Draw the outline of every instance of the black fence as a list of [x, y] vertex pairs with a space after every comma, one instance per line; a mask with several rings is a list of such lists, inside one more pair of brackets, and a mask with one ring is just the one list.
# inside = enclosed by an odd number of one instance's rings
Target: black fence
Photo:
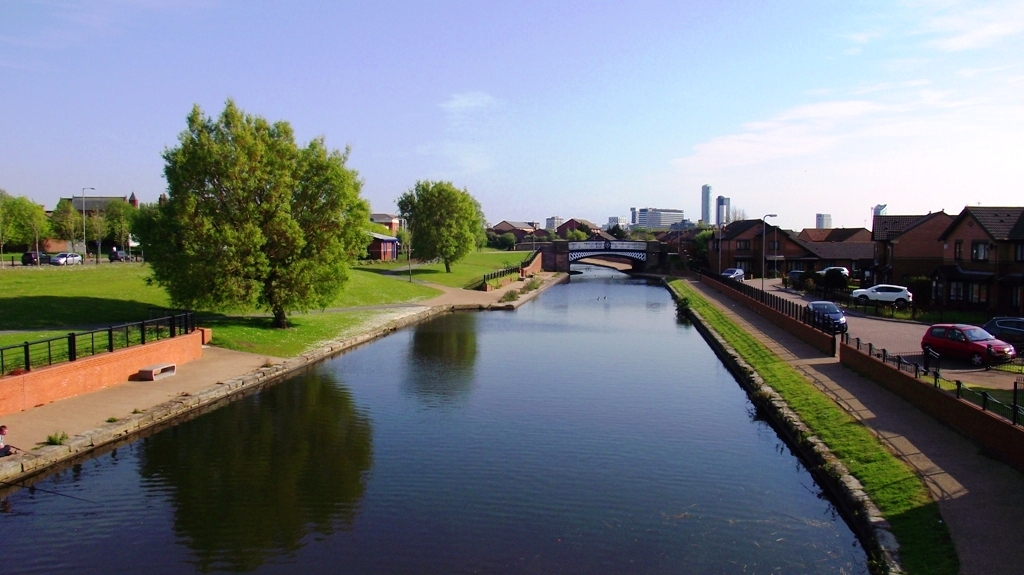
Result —
[[825, 333], [833, 336], [845, 332], [845, 324], [834, 320], [828, 315], [813, 311], [803, 304], [764, 291], [753, 285], [737, 280], [725, 277], [704, 269], [701, 273], [702, 277], [738, 292], [759, 302], [780, 313]]
[[483, 275], [481, 279], [474, 280], [465, 286], [466, 289], [479, 289], [490, 280], [502, 278], [509, 275], [516, 274], [520, 274], [523, 267], [528, 266], [534, 259], [540, 255], [540, 250], [536, 250], [519, 263], [511, 265], [506, 264], [506, 267], [497, 270]]
[[969, 402], [1010, 422], [1014, 425], [1024, 425], [1024, 375], [1017, 375], [1012, 392], [1006, 391], [1008, 401], [1001, 401], [988, 391], [976, 391], [966, 386], [959, 380], [947, 380], [942, 377], [940, 354], [933, 351], [926, 353], [918, 351], [903, 353], [891, 353], [883, 348], [878, 348], [869, 343], [862, 342], [860, 338], [850, 338], [844, 335], [843, 342], [876, 359], [916, 378], [931, 382], [934, 387], [956, 396], [959, 400]]
[[0, 347], [0, 376], [30, 371], [35, 368], [48, 366], [138, 345], [143, 345], [149, 342], [194, 332], [196, 328], [194, 312], [159, 308], [151, 308], [148, 320], [83, 332], [71, 333], [63, 336]]

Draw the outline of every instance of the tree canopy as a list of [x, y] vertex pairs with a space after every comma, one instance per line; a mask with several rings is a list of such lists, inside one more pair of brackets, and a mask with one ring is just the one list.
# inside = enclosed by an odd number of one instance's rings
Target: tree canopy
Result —
[[15, 227], [15, 219], [13, 199], [5, 190], [0, 189], [0, 255], [3, 254], [4, 245], [12, 240], [16, 232]]
[[465, 189], [459, 190], [450, 182], [418, 181], [414, 187], [400, 196], [397, 202], [400, 213], [407, 221], [412, 234], [412, 247], [414, 255], [421, 259], [439, 258], [444, 262], [446, 272], [451, 273], [451, 264], [463, 258], [478, 244], [483, 226], [481, 218], [482, 212], [478, 203]]
[[108, 203], [104, 213], [104, 219], [106, 230], [110, 237], [120, 249], [125, 249], [128, 245], [131, 232], [131, 225], [136, 213], [136, 209], [123, 200], [116, 200]]
[[283, 120], [272, 124], [263, 118], [245, 113], [230, 100], [217, 120], [206, 116], [196, 105], [187, 118], [187, 129], [179, 135], [179, 145], [164, 152], [168, 200], [140, 211], [132, 231], [144, 248], [155, 281], [166, 289], [174, 304], [192, 307], [258, 307], [273, 312], [275, 327], [287, 327], [287, 313], [325, 307], [336, 299], [348, 276], [348, 267], [357, 256], [364, 253], [371, 237], [365, 232], [369, 216], [368, 205], [359, 195], [362, 184], [356, 172], [346, 167], [348, 154], [326, 148], [323, 137], [315, 139], [302, 149], [296, 145], [291, 126]]
[[50, 222], [43, 207], [26, 197], [20, 196], [11, 199], [8, 204], [8, 208], [12, 217], [12, 241], [32, 246], [33, 251], [39, 251], [39, 240], [48, 237], [50, 230]]
[[65, 240], [73, 244], [82, 238], [83, 227], [82, 222], [82, 214], [75, 210], [70, 200], [61, 198], [51, 215], [51, 225], [53, 233], [60, 239]]

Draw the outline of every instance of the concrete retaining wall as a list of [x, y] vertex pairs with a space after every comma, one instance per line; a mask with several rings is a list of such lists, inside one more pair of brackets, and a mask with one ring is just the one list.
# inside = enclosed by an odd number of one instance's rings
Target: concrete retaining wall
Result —
[[731, 289], [723, 287], [720, 283], [709, 280], [701, 276], [701, 283], [716, 290], [765, 318], [775, 325], [796, 336], [805, 342], [822, 352], [832, 356], [836, 356], [836, 338], [818, 330], [769, 307], [754, 299]]
[[159, 363], [183, 364], [201, 357], [204, 338], [213, 336], [211, 330], [198, 330], [191, 333], [88, 357], [52, 366], [34, 369], [24, 374], [0, 377], [0, 416], [20, 411], [55, 401], [87, 393], [126, 381], [143, 367]]
[[1024, 429], [986, 411], [971, 403], [957, 399], [954, 395], [890, 366], [847, 344], [840, 344], [840, 362], [909, 402], [922, 411], [959, 431], [1016, 468], [1024, 471]]

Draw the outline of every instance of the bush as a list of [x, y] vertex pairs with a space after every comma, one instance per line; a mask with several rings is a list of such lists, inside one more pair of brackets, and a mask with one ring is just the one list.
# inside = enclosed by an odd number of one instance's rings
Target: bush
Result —
[[498, 301], [504, 303], [515, 301], [519, 299], [519, 293], [515, 290], [511, 290], [506, 291]]
[[62, 445], [67, 441], [68, 437], [66, 432], [60, 431], [46, 437], [46, 445]]
[[820, 281], [822, 287], [828, 290], [842, 290], [848, 288], [848, 277], [836, 268], [828, 271]]
[[515, 235], [510, 232], [508, 232], [497, 237], [497, 246], [499, 249], [510, 250], [516, 247], [516, 239]]

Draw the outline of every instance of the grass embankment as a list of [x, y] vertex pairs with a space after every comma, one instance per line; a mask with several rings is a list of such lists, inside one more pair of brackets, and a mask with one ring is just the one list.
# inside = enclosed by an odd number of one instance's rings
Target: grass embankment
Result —
[[[462, 288], [480, 279], [486, 274], [505, 267], [519, 265], [531, 252], [522, 252], [489, 250], [473, 251], [463, 259], [451, 265], [452, 273], [446, 273], [443, 262], [420, 265], [412, 269], [413, 280], [419, 280], [455, 288]], [[380, 274], [386, 274], [408, 278], [405, 263], [396, 265], [377, 265], [361, 267], [363, 269]]]
[[956, 574], [959, 570], [959, 562], [937, 505], [930, 497], [926, 487], [912, 469], [896, 457], [866, 428], [816, 388], [795, 369], [734, 323], [683, 280], [672, 280], [669, 284], [676, 294], [688, 298], [690, 307], [699, 313], [761, 376], [769, 385], [782, 395], [812, 433], [820, 438], [862, 484], [865, 491], [890, 523], [892, 532], [900, 542], [900, 558], [905, 570], [912, 574]]
[[[149, 317], [149, 307], [168, 307], [170, 303], [165, 291], [156, 285], [147, 285], [145, 280], [151, 271], [143, 264], [120, 263], [66, 267], [49, 266], [9, 269], [0, 271], [0, 330], [21, 330], [16, 333], [0, 334], [0, 346], [65, 335], [69, 332], [140, 321]], [[331, 339], [385, 312], [359, 311], [303, 314], [290, 317], [291, 330], [275, 330], [269, 320], [254, 310], [199, 310], [209, 326], [214, 328], [214, 344], [232, 349], [277, 356], [293, 356], [325, 340]], [[349, 281], [331, 308], [378, 305], [419, 301], [440, 295], [439, 290], [358, 268], [351, 269]]]

